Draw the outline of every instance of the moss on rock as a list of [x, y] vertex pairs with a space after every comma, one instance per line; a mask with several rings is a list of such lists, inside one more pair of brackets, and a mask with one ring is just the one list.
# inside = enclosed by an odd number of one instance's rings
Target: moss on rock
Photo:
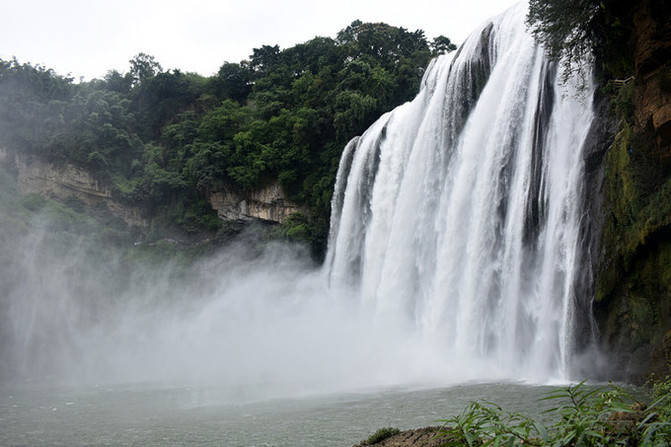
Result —
[[597, 317], [604, 342], [610, 352], [618, 352], [619, 361], [613, 368], [625, 377], [642, 379], [645, 374], [652, 371], [662, 374], [669, 374], [664, 335], [671, 329], [671, 169], [656, 143], [654, 136], [649, 127], [637, 127], [630, 124], [625, 114], [618, 113], [621, 119], [617, 135], [605, 158], [606, 170], [604, 185], [604, 223], [601, 241], [601, 263], [596, 278], [595, 296]]

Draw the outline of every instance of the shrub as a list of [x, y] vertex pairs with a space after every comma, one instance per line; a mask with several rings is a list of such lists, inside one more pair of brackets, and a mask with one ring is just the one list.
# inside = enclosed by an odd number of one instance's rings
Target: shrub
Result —
[[398, 428], [388, 427], [378, 429], [373, 435], [371, 435], [366, 441], [366, 445], [373, 445], [382, 442], [382, 441], [391, 437], [401, 432]]
[[557, 401], [557, 406], [545, 412], [558, 421], [548, 428], [541, 423], [523, 415], [505, 412], [502, 408], [494, 404], [473, 402], [459, 415], [443, 420], [443, 425], [437, 435], [444, 440], [444, 446], [554, 446], [570, 446], [603, 447], [620, 445], [650, 447], [671, 445], [671, 377], [657, 384], [652, 389], [652, 402], [647, 406], [638, 402], [622, 389], [613, 385], [606, 387], [587, 387], [584, 382], [548, 394], [542, 399]]

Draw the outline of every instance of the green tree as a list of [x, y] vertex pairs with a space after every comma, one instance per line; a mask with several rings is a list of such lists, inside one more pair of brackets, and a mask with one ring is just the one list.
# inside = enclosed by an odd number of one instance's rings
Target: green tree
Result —
[[[634, 68], [633, 49], [635, 43], [633, 17], [636, 8], [640, 7], [640, 2], [633, 2], [625, 0], [530, 0], [527, 21], [535, 37], [545, 48], [548, 54], [556, 60], [562, 60], [566, 77], [574, 73], [581, 75], [585, 61], [596, 61], [597, 73], [609, 77], [630, 76]], [[664, 0], [651, 0], [650, 5], [665, 5]], [[662, 16], [668, 7], [662, 6], [659, 12]]]
[[241, 64], [225, 62], [220, 68], [216, 76], [211, 79], [210, 84], [215, 95], [219, 98], [229, 98], [241, 103], [245, 102], [252, 89], [252, 79], [253, 71], [247, 62], [239, 63]]
[[599, 14], [602, 3], [598, 0], [530, 0], [527, 21], [535, 38], [544, 46], [549, 56], [557, 60], [564, 59], [565, 77], [576, 72], [581, 74], [585, 60], [593, 56], [593, 50], [597, 37]]
[[155, 60], [154, 56], [140, 52], [130, 60], [129, 59], [130, 68], [129, 72], [133, 85], [137, 85], [153, 77], [157, 74], [162, 72], [162, 66]]
[[452, 43], [450, 39], [442, 35], [434, 38], [430, 45], [433, 57], [443, 54], [448, 53], [457, 49], [457, 46], [453, 43]]
[[133, 82], [132, 76], [129, 73], [125, 75], [122, 74], [116, 70], [109, 70], [104, 77], [105, 87], [110, 90], [123, 94], [128, 94], [131, 90]]
[[262, 47], [253, 49], [253, 53], [250, 57], [250, 66], [253, 70], [264, 73], [266, 72], [279, 63], [281, 59], [281, 52], [278, 45], [271, 46], [269, 45], [263, 45]]
[[272, 181], [279, 181], [290, 198], [309, 209], [292, 235], [309, 238], [317, 252], [325, 248], [333, 184], [341, 152], [348, 140], [361, 133], [383, 113], [416, 95], [424, 69], [434, 51], [450, 50], [447, 37], [430, 46], [422, 30], [411, 31], [381, 23], [353, 22], [334, 38], [318, 37], [285, 49], [273, 44], [255, 48], [247, 61], [223, 64], [216, 75], [208, 78], [174, 69], [164, 70], [152, 55], [141, 53], [131, 59], [128, 73], [109, 71], [103, 79], [77, 84], [39, 66], [22, 65], [15, 61], [0, 61], [0, 142], [36, 152], [94, 169], [98, 175], [112, 180], [118, 199], [151, 205], [155, 213], [160, 211], [191, 232], [199, 222], [211, 229], [213, 214], [201, 203], [205, 193], [223, 185], [252, 190]]

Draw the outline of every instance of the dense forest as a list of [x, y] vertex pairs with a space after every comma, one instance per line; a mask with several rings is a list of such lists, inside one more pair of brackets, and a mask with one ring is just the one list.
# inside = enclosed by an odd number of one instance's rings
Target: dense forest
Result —
[[353, 22], [333, 38], [319, 37], [287, 49], [266, 45], [254, 49], [248, 60], [223, 64], [211, 78], [174, 69], [165, 70], [153, 56], [141, 53], [132, 58], [127, 72], [109, 71], [103, 78], [81, 83], [39, 65], [0, 60], [0, 146], [39, 155], [55, 163], [67, 161], [85, 168], [112, 185], [115, 197], [130, 204], [141, 205], [187, 232], [215, 231], [221, 224], [204, 195], [222, 183], [250, 191], [272, 181], [279, 181], [288, 197], [309, 212], [291, 217], [284, 229], [285, 236], [310, 242], [317, 256], [324, 250], [332, 190], [340, 153], [349, 139], [361, 133], [383, 113], [415, 96], [424, 70], [432, 56], [457, 49], [444, 35], [428, 41], [422, 30], [411, 31], [381, 23]]

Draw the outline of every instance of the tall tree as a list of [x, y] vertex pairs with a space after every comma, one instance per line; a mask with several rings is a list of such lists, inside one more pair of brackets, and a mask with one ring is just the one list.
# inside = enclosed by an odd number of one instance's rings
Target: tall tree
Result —
[[130, 75], [134, 85], [139, 84], [148, 79], [163, 71], [161, 65], [155, 60], [154, 56], [140, 52], [129, 61], [130, 65]]
[[453, 43], [452, 43], [450, 39], [442, 35], [434, 38], [430, 45], [432, 52], [432, 56], [436, 57], [435, 56], [443, 54], [448, 53], [457, 49], [457, 46]]

